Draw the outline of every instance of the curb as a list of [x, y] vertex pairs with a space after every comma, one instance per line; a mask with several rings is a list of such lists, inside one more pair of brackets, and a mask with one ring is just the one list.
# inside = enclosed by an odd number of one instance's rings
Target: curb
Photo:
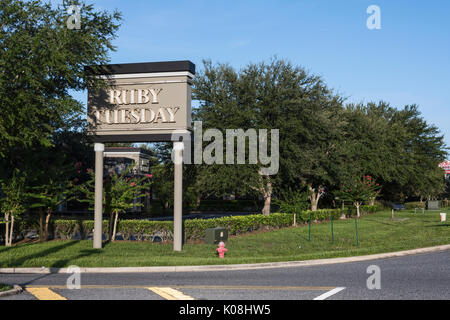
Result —
[[19, 285], [15, 285], [14, 284], [13, 289], [6, 291], [0, 292], [0, 298], [3, 297], [14, 295], [21, 293], [23, 291], [22, 287], [18, 286]]
[[[194, 272], [217, 271], [249, 270], [294, 267], [303, 267], [324, 265], [357, 262], [397, 257], [450, 250], [450, 245], [445, 245], [395, 252], [349, 257], [311, 260], [298, 261], [251, 264], [217, 265], [187, 266], [166, 266], [144, 267], [109, 267], [79, 268], [79, 273], [151, 273], [174, 272]], [[43, 268], [0, 268], [0, 273], [9, 274], [47, 274], [74, 273], [74, 269], [70, 268]]]

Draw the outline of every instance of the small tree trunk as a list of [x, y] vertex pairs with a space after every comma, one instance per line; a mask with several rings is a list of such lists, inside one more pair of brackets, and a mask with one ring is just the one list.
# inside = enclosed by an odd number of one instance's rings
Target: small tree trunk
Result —
[[321, 187], [318, 188], [317, 192], [316, 193], [316, 188], [313, 188], [311, 184], [309, 185], [309, 189], [311, 193], [310, 199], [311, 203], [311, 211], [317, 211], [318, 209], [318, 203], [322, 194], [320, 192]]
[[47, 211], [47, 213], [45, 221], [44, 239], [46, 241], [48, 241], [49, 235], [49, 223], [51, 216], [51, 212], [52, 212], [50, 208]]
[[14, 217], [15, 216], [11, 215], [11, 223], [10, 228], [11, 228], [9, 232], [8, 247], [11, 247], [12, 245], [12, 241], [14, 233]]
[[355, 202], [355, 206], [357, 210], [357, 216], [359, 219], [360, 215], [360, 206], [361, 204], [357, 202], [356, 204]]
[[263, 193], [264, 202], [264, 206], [262, 210], [262, 214], [268, 216], [266, 215], [270, 215], [271, 204], [272, 190], [272, 185], [270, 177], [268, 177], [267, 180], [265, 187], [261, 187], [262, 195]]
[[197, 195], [196, 203], [197, 209], [200, 205], [201, 201], [201, 197], [200, 193], [198, 194]]
[[39, 208], [39, 241], [42, 242], [44, 241], [44, 234], [45, 230], [44, 225], [44, 214], [42, 208]]
[[5, 223], [6, 221], [5, 226], [5, 246], [9, 246], [9, 223], [10, 225], [9, 218], [9, 214], [7, 213], [5, 213]]
[[12, 246], [13, 234], [14, 228], [13, 230], [14, 226], [14, 217], [12, 214], [11, 219], [11, 224], [10, 228], [11, 227], [9, 235], [9, 246]]
[[311, 210], [313, 211], [317, 211], [318, 209], [318, 204], [320, 196], [314, 191], [313, 192], [311, 195]]
[[114, 224], [112, 237], [111, 241], [114, 242], [115, 240], [116, 234], [117, 224], [118, 216], [118, 212], [116, 212], [115, 215]]
[[111, 242], [112, 237], [114, 221], [114, 215], [111, 211], [109, 214], [108, 234], [108, 238]]
[[345, 202], [346, 201], [342, 200], [342, 206], [341, 210], [342, 208], [342, 213], [340, 217], [341, 221], [342, 220], [346, 219], [345, 208]]
[[270, 215], [271, 198], [270, 194], [269, 196], [265, 196], [264, 199], [264, 206], [262, 210], [263, 215]]

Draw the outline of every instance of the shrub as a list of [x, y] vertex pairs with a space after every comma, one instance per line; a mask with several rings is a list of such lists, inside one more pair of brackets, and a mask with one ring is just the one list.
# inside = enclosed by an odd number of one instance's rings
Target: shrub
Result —
[[258, 200], [201, 200], [200, 205], [194, 209], [196, 210], [207, 211], [229, 211], [233, 212], [240, 211], [244, 212], [249, 211], [261, 211], [263, 206], [263, 202]]
[[[374, 206], [368, 205], [361, 205], [360, 208], [360, 213], [363, 214], [374, 213], [383, 210], [383, 208], [379, 205], [372, 205]], [[349, 206], [343, 211], [349, 216], [353, 216], [357, 215], [357, 211], [355, 207], [351, 207]]]
[[[14, 241], [18, 241], [24, 239], [28, 232], [32, 230], [39, 230], [39, 222], [35, 220], [22, 220], [22, 219], [17, 221], [14, 225], [14, 231], [12, 240]], [[5, 240], [5, 236], [4, 238], [6, 223], [5, 221], [0, 221], [0, 243], [3, 243]]]
[[411, 202], [405, 203], [405, 208], [408, 210], [414, 210], [416, 208], [426, 208], [426, 202], [424, 201], [422, 202]]
[[152, 240], [155, 236], [159, 236], [162, 241], [173, 240], [173, 225], [172, 221], [158, 221], [136, 220], [121, 220], [118, 224], [118, 231], [122, 236], [124, 240], [132, 240], [133, 237], [136, 240]]
[[382, 210], [382, 208], [380, 206], [376, 205], [370, 206], [372, 205], [364, 205], [360, 208], [363, 214], [366, 213], [374, 213]]
[[284, 212], [296, 213], [300, 213], [306, 210], [311, 207], [309, 198], [311, 194], [309, 190], [299, 190], [293, 191], [290, 189], [286, 191], [281, 191], [279, 199], [275, 199], [271, 202], [279, 207], [279, 211]]

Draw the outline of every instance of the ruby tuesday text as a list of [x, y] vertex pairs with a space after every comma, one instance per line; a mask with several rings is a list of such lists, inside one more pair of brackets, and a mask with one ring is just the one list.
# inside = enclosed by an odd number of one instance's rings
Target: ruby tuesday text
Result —
[[[114, 109], [110, 108], [105, 108], [101, 110], [94, 110], [95, 120], [100, 124], [127, 124], [134, 123], [138, 124], [149, 123], [176, 123], [175, 116], [181, 107], [174, 106], [170, 107], [163, 107], [159, 106], [159, 97], [162, 91], [162, 88], [151, 88], [147, 89], [115, 90], [109, 90], [109, 96], [108, 101], [113, 106], [122, 106]], [[139, 105], [146, 105], [144, 106], [137, 106]]]

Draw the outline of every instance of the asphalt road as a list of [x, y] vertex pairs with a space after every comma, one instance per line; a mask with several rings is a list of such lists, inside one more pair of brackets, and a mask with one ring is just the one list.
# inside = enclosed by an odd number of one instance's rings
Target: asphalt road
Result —
[[[384, 300], [408, 300], [412, 299], [423, 300], [450, 300], [450, 250], [440, 252], [360, 262], [319, 266], [250, 270], [202, 272], [86, 274], [80, 274], [81, 289], [68, 289], [66, 285], [69, 274], [0, 274], [0, 282], [20, 285], [27, 289], [22, 294], [1, 298], [0, 300], [22, 300], [51, 299], [55, 298], [73, 300], [168, 300], [172, 299], [219, 300], [309, 300], [317, 299], [338, 300]], [[368, 289], [367, 282], [369, 277], [374, 277], [373, 273], [367, 272], [369, 266], [379, 266], [379, 279], [380, 289]], [[373, 279], [369, 284], [378, 284]]]

